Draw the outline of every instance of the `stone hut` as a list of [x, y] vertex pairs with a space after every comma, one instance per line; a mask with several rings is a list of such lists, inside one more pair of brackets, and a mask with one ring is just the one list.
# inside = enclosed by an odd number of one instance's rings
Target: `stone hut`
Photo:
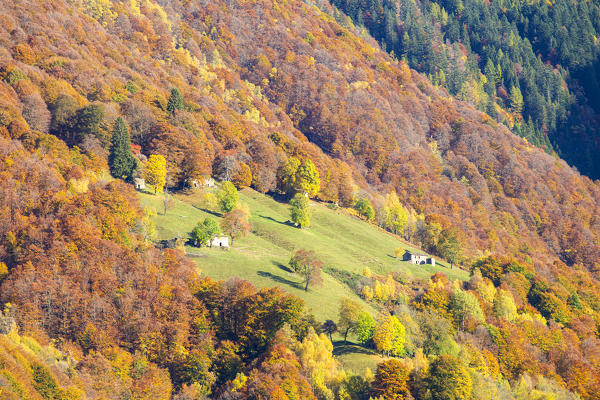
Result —
[[136, 190], [146, 190], [145, 181], [143, 178], [134, 178], [134, 186]]
[[426, 264], [435, 265], [435, 259], [425, 254], [407, 251], [406, 250], [403, 257], [403, 261], [411, 262], [411, 263], [419, 265], [422, 264]]
[[205, 177], [199, 180], [193, 180], [191, 181], [191, 185], [193, 188], [206, 187], [212, 188], [216, 186], [214, 179], [210, 177]]
[[212, 238], [209, 242], [209, 246], [212, 247], [216, 247], [229, 248], [229, 238], [226, 236], [217, 236]]

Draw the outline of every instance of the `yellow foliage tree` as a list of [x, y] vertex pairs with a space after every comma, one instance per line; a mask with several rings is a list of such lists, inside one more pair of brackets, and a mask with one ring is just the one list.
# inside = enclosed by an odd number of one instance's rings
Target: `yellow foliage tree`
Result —
[[343, 377], [343, 373], [338, 370], [338, 363], [332, 354], [333, 346], [328, 337], [324, 334], [317, 335], [311, 326], [307, 335], [302, 342], [298, 342], [295, 346], [295, 352], [299, 358], [304, 370], [310, 378], [312, 386], [326, 398], [333, 398], [333, 394], [331, 387]]
[[154, 193], [162, 193], [166, 182], [166, 177], [167, 171], [166, 162], [165, 158], [161, 155], [150, 155], [146, 164], [145, 175], [145, 179], [148, 184], [154, 187]]
[[372, 299], [373, 297], [373, 291], [371, 287], [369, 286], [364, 286], [361, 291], [363, 298], [368, 301]]
[[399, 234], [403, 231], [407, 223], [408, 216], [408, 212], [401, 204], [395, 191], [386, 194], [384, 210], [384, 220], [385, 228], [394, 233]]
[[404, 327], [395, 316], [387, 314], [380, 318], [375, 329], [375, 333], [373, 339], [378, 350], [382, 352], [382, 354], [399, 356], [404, 353], [404, 346], [406, 342], [406, 331]]

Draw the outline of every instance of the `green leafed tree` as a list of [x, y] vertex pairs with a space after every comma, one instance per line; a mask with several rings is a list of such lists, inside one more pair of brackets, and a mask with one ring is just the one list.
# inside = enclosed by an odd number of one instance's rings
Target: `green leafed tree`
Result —
[[294, 157], [290, 157], [279, 169], [277, 175], [279, 189], [288, 194], [299, 193], [306, 193], [309, 197], [313, 197], [320, 191], [321, 183], [319, 173], [315, 165], [309, 158], [302, 161]]
[[449, 308], [456, 325], [459, 329], [464, 329], [465, 323], [468, 319], [473, 319], [479, 322], [485, 321], [485, 317], [478, 299], [472, 292], [458, 289], [451, 295]]
[[296, 180], [298, 168], [300, 167], [300, 160], [294, 157], [291, 157], [278, 169], [277, 174], [278, 186], [280, 190], [286, 193], [293, 193], [296, 186]]
[[227, 213], [235, 209], [237, 205], [239, 199], [239, 195], [237, 190], [233, 183], [226, 181], [222, 185], [218, 193], [218, 202], [220, 209], [223, 213]]
[[372, 341], [375, 331], [376, 322], [369, 312], [363, 311], [359, 313], [355, 331], [358, 340], [361, 344], [366, 345]]
[[385, 199], [384, 214], [384, 227], [391, 232], [398, 234], [402, 233], [407, 224], [408, 216], [408, 212], [401, 204], [395, 191], [387, 194]]
[[298, 169], [296, 183], [297, 183], [296, 188], [299, 192], [307, 193], [309, 197], [313, 197], [319, 192], [321, 183], [319, 177], [319, 173], [315, 165], [310, 159], [305, 159]]
[[69, 146], [79, 145], [85, 137], [93, 136], [101, 140], [105, 144], [107, 139], [101, 132], [101, 124], [104, 117], [104, 112], [102, 107], [94, 104], [79, 108], [76, 100], [72, 97], [68, 95], [61, 95], [50, 106], [51, 115], [50, 132], [64, 140]]
[[128, 129], [122, 117], [119, 117], [114, 123], [109, 155], [109, 166], [111, 175], [116, 178], [123, 179], [130, 179], [137, 166], [137, 161], [131, 152], [131, 147]]
[[375, 212], [373, 207], [371, 203], [368, 199], [362, 198], [364, 199], [359, 199], [355, 201], [354, 205], [354, 209], [362, 216], [368, 221], [372, 221], [375, 217]]
[[457, 232], [453, 229], [446, 229], [441, 232], [439, 237], [438, 242], [436, 246], [437, 253], [442, 257], [446, 259], [451, 265], [451, 270], [456, 262], [460, 262], [462, 254], [462, 245], [458, 236]]
[[171, 91], [170, 97], [167, 104], [167, 110], [171, 115], [175, 113], [177, 110], [180, 110], [184, 108], [183, 98], [180, 92], [177, 88], [173, 88]]
[[510, 90], [510, 97], [509, 99], [510, 103], [510, 107], [512, 111], [516, 116], [522, 114], [523, 108], [524, 103], [523, 96], [519, 87], [517, 86], [512, 86]]
[[51, 113], [50, 133], [51, 133], [69, 142], [70, 138], [68, 137], [72, 124], [72, 118], [76, 113], [78, 106], [77, 101], [72, 97], [63, 93], [50, 105], [49, 109]]
[[513, 321], [517, 316], [517, 308], [514, 301], [513, 297], [510, 291], [501, 289], [497, 291], [493, 304], [494, 313], [497, 317], [505, 319], [509, 321]]
[[[93, 136], [105, 143], [107, 138], [102, 135], [100, 126], [104, 116], [104, 112], [101, 106], [93, 104], [79, 109], [73, 118], [73, 124], [71, 128], [71, 133], [69, 139], [70, 145], [75, 145], [81, 143], [85, 137]], [[129, 138], [129, 133], [127, 133], [127, 137]]]
[[311, 218], [310, 201], [306, 196], [298, 192], [290, 201], [291, 210], [290, 211], [291, 220], [301, 228], [309, 227]]
[[220, 232], [220, 228], [218, 222], [211, 218], [205, 218], [202, 223], [198, 223], [191, 233], [190, 236], [191, 241], [197, 246], [207, 245], [211, 239]]

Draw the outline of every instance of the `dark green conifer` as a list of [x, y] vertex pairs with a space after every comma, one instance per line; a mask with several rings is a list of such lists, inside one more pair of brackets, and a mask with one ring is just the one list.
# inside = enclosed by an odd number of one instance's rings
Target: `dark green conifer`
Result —
[[116, 178], [125, 179], [130, 179], [137, 166], [136, 160], [132, 154], [128, 129], [122, 117], [118, 117], [114, 124], [109, 156], [109, 166], [111, 175]]
[[177, 88], [172, 88], [171, 93], [167, 106], [167, 110], [170, 114], [174, 114], [176, 110], [180, 110], [183, 109], [183, 98], [180, 92]]

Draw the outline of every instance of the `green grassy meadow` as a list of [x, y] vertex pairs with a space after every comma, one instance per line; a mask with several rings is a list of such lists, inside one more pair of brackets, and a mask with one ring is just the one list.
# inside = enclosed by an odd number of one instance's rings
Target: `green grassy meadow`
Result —
[[[362, 300], [340, 279], [336, 279], [331, 272], [337, 275], [355, 276], [361, 274], [366, 266], [374, 273], [385, 275], [392, 272], [400, 272], [413, 277], [426, 279], [437, 271], [443, 272], [453, 279], [468, 280], [468, 273], [455, 267], [452, 271], [447, 264], [436, 259], [437, 266], [425, 265], [419, 266], [398, 260], [393, 253], [396, 248], [417, 249], [401, 241], [398, 237], [345, 213], [340, 209], [334, 210], [321, 203], [311, 202], [312, 216], [310, 229], [300, 229], [288, 224], [289, 206], [250, 189], [240, 191], [240, 203], [248, 205], [251, 215], [252, 233], [244, 238], [236, 239], [231, 249], [186, 247], [186, 252], [198, 265], [200, 272], [214, 279], [223, 280], [237, 276], [247, 280], [259, 287], [281, 286], [285, 290], [303, 299], [316, 318], [322, 322], [329, 318], [337, 322], [339, 304], [343, 298], [351, 298], [360, 303], [375, 316], [377, 312], [372, 305]], [[156, 214], [157, 240], [186, 237], [197, 223], [208, 216], [220, 220], [220, 214], [201, 210], [201, 193], [175, 194], [165, 215], [163, 215], [163, 196], [140, 192], [142, 205], [156, 210]], [[290, 271], [287, 266], [293, 250], [301, 248], [313, 250], [324, 263], [323, 286], [310, 286], [308, 292], [304, 291], [303, 279]], [[350, 343], [344, 345], [337, 333], [334, 353], [346, 370], [361, 374], [369, 367], [373, 372], [381, 357], [372, 351]]]
[[[468, 279], [468, 273], [456, 268], [451, 270], [444, 264], [419, 266], [401, 261], [393, 255], [396, 248], [415, 249], [401, 241], [396, 237], [352, 216], [347, 215], [341, 210], [332, 210], [324, 204], [312, 202], [312, 217], [310, 229], [299, 229], [286, 223], [289, 218], [289, 206], [250, 189], [244, 189], [240, 194], [240, 203], [248, 205], [251, 214], [252, 232], [249, 236], [236, 240], [230, 250], [188, 247], [186, 251], [193, 256], [202, 273], [219, 280], [239, 276], [260, 287], [281, 286], [287, 291], [304, 299], [307, 305], [319, 320], [332, 319], [337, 321], [337, 311], [341, 299], [348, 297], [360, 301], [369, 311], [376, 312], [373, 308], [353, 293], [351, 289], [327, 273], [323, 273], [323, 286], [310, 288], [305, 293], [302, 278], [289, 271], [287, 265], [293, 251], [299, 248], [313, 250], [324, 263], [324, 271], [333, 269], [360, 275], [366, 266], [374, 273], [384, 274], [401, 271], [415, 277], [426, 278], [437, 271], [445, 272], [452, 279]], [[174, 195], [166, 216], [162, 215], [163, 207], [162, 196], [140, 193], [142, 205], [156, 209], [157, 239], [169, 239], [177, 236], [185, 238], [198, 222], [209, 216], [219, 220], [219, 215], [199, 209], [200, 193]]]

